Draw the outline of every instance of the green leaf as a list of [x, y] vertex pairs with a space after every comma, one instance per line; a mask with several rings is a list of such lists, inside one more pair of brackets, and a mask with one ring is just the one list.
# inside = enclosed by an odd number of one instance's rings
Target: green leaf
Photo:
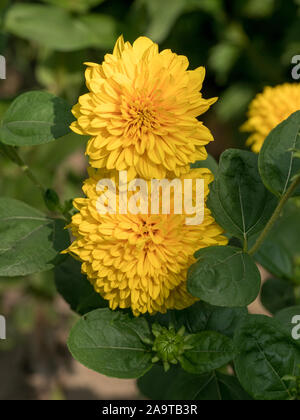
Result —
[[294, 305], [296, 303], [295, 300], [294, 290], [291, 284], [284, 280], [275, 278], [269, 279], [263, 284], [261, 294], [261, 299], [263, 306], [273, 314], [286, 307]]
[[195, 161], [197, 162], [190, 164], [191, 168], [208, 168], [213, 174], [216, 178], [218, 171], [218, 164], [214, 158], [210, 155], [208, 155], [206, 160], [200, 161]]
[[300, 216], [300, 204], [297, 199], [293, 199], [288, 202], [283, 210], [282, 216], [271, 232], [270, 238], [274, 241], [282, 243], [293, 259], [300, 257], [300, 243], [299, 239], [300, 235], [300, 222], [299, 224]]
[[292, 322], [292, 321], [295, 316], [300, 316], [300, 305], [296, 306], [293, 306], [285, 308], [275, 314], [275, 319], [283, 325], [286, 329], [288, 333], [292, 336], [292, 331], [295, 327], [297, 325]]
[[96, 14], [75, 18], [65, 10], [59, 7], [35, 4], [15, 4], [10, 7], [6, 15], [4, 27], [6, 31], [52, 49], [60, 51], [71, 51], [93, 46], [106, 49], [112, 47], [117, 37], [117, 32], [116, 24], [113, 18], [109, 16]]
[[57, 7], [29, 3], [27, 4], [15, 4], [10, 7], [6, 15], [4, 26], [6, 31], [31, 41], [34, 41], [49, 48], [62, 51], [70, 51], [76, 49], [87, 48], [89, 36], [85, 27], [81, 27], [76, 24], [69, 13], [62, 9]]
[[262, 245], [259, 250], [255, 255], [255, 260], [261, 264], [264, 268], [276, 277], [292, 279], [294, 274], [293, 271], [293, 262], [290, 254], [284, 245], [284, 244], [277, 241], [272, 240], [271, 234]]
[[83, 13], [96, 6], [104, 2], [104, 0], [75, 0], [77, 1], [71, 0], [42, 0], [43, 2], [58, 6], [66, 9], [71, 11]]
[[0, 233], [1, 237], [0, 252], [0, 276], [12, 277], [19, 276], [25, 276], [34, 273], [50, 270], [54, 268], [63, 258], [59, 253], [68, 247], [70, 242], [68, 233], [64, 228], [64, 221], [57, 219], [51, 219], [45, 216], [44, 214], [22, 202], [8, 198], [0, 198]]
[[243, 14], [250, 18], [265, 18], [271, 15], [275, 7], [275, 0], [264, 0], [263, 2], [260, 0], [246, 0], [244, 3], [243, 9], [242, 10]]
[[188, 333], [198, 333], [202, 331], [216, 331], [231, 338], [233, 337], [235, 329], [239, 323], [248, 313], [247, 308], [229, 308], [213, 306], [201, 301], [183, 310], [170, 310], [165, 314], [158, 313], [154, 316], [149, 316], [149, 322], [157, 322], [167, 328], [172, 323], [177, 331], [183, 326], [185, 327]]
[[150, 23], [146, 35], [150, 38], [157, 42], [162, 42], [167, 36], [175, 22], [182, 12], [185, 6], [185, 0], [165, 0], [162, 2], [159, 0], [139, 0], [138, 4], [146, 7], [150, 18]]
[[191, 266], [188, 272], [188, 291], [193, 295], [213, 305], [231, 307], [241, 307], [246, 306], [255, 300], [259, 292], [260, 286], [260, 274], [256, 266], [254, 261], [248, 254], [244, 253], [238, 248], [226, 246], [215, 246], [199, 250], [195, 255], [198, 259], [196, 263]]
[[143, 395], [154, 400], [251, 400], [249, 396], [242, 388], [235, 377], [224, 375], [218, 372], [213, 372], [202, 375], [196, 375], [188, 373], [178, 367], [172, 367], [167, 373], [161, 366], [154, 366], [148, 373], [138, 380], [138, 386]]
[[300, 214], [300, 209], [297, 203], [297, 199], [292, 199], [285, 205], [280, 219], [275, 224], [272, 230], [259, 250], [255, 255], [255, 259], [268, 271], [275, 277], [284, 278], [292, 280], [295, 280], [294, 265], [295, 261], [300, 257], [300, 243], [299, 239], [300, 235], [300, 226], [299, 222]]
[[235, 367], [238, 378], [243, 387], [254, 399], [263, 400], [288, 400], [291, 396], [288, 384], [281, 379], [286, 375], [298, 376], [299, 372], [298, 366], [300, 363], [300, 343], [292, 339], [292, 337], [278, 321], [268, 317], [260, 315], [248, 315], [238, 329], [234, 340], [235, 346], [239, 353], [235, 360]]
[[[300, 160], [294, 157], [294, 150], [300, 148], [300, 111], [297, 111], [271, 131], [271, 132], [266, 139], [259, 154], [259, 170], [263, 181], [266, 187], [275, 195], [280, 196], [286, 192], [292, 182], [292, 178], [300, 172]], [[295, 191], [294, 195], [300, 195], [300, 186]]]
[[[199, 305], [202, 309], [198, 316], [200, 318], [204, 321], [205, 320], [202, 330], [216, 331], [228, 337], [233, 338], [235, 330], [241, 321], [248, 313], [247, 307], [233, 308], [229, 308], [213, 306], [208, 304], [204, 302], [199, 302]], [[195, 318], [190, 318], [190, 323], [195, 323]]]
[[277, 203], [277, 201], [264, 186], [261, 180], [258, 170], [257, 156], [251, 152], [234, 149], [227, 149], [221, 156], [219, 166], [218, 176], [212, 185], [208, 200], [208, 206], [217, 222], [229, 233], [243, 240], [249, 238], [262, 230], [274, 211]]
[[86, 276], [81, 273], [81, 263], [68, 255], [66, 260], [55, 269], [55, 283], [58, 291], [70, 306], [72, 310], [73, 310], [81, 315], [83, 315], [95, 309], [107, 307], [108, 303], [96, 292]]
[[47, 189], [45, 192], [44, 197], [44, 201], [46, 206], [50, 211], [55, 212], [60, 204], [60, 201], [58, 196], [55, 190], [51, 189]]
[[145, 318], [133, 318], [119, 312], [114, 312], [108, 309], [98, 309], [83, 316], [75, 325], [72, 329], [69, 337], [68, 344], [70, 351], [75, 359], [87, 367], [100, 373], [108, 376], [122, 378], [137, 378], [145, 374], [152, 366], [152, 351], [144, 342], [144, 340], [151, 340], [152, 336]]
[[70, 132], [69, 126], [73, 120], [69, 105], [64, 100], [46, 92], [38, 91], [33, 91], [21, 95], [15, 99], [4, 115], [0, 129], [0, 140], [6, 144], [16, 146], [32, 146], [50, 142], [65, 135]]
[[205, 331], [200, 333], [191, 335], [186, 343], [193, 348], [191, 350], [186, 350], [180, 358], [180, 363], [183, 369], [192, 374], [202, 374], [221, 367], [233, 360], [235, 354], [232, 340], [222, 334], [212, 331]]

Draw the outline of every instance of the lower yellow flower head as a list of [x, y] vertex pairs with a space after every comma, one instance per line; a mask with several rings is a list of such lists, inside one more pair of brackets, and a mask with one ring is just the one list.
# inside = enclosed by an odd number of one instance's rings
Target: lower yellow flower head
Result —
[[205, 75], [205, 70], [202, 66], [194, 70], [188, 70], [189, 63], [186, 57], [173, 53], [170, 49], [159, 52], [158, 45], [145, 37], [140, 37], [132, 45], [120, 36], [112, 54], [106, 54], [102, 64], [89, 63], [85, 75], [89, 93], [80, 97], [72, 112], [77, 120], [70, 126], [73, 131], [90, 137], [86, 152], [89, 156], [91, 167], [118, 171], [127, 170], [131, 179], [137, 175], [145, 179], [156, 178], [163, 178], [169, 173], [178, 176], [189, 171], [189, 163], [206, 159], [207, 153], [204, 146], [214, 139], [210, 132], [196, 117], [207, 111], [218, 98], [204, 99], [200, 91]]
[[[85, 182], [83, 190], [87, 198], [80, 198], [75, 200], [74, 205], [80, 211], [73, 217], [71, 225], [72, 232], [76, 239], [67, 251], [82, 262], [82, 270], [87, 276], [97, 292], [104, 298], [108, 300], [111, 308], [131, 308], [134, 314], [164, 312], [168, 309], [182, 309], [189, 306], [195, 302], [195, 298], [186, 291], [186, 276], [189, 266], [195, 262], [194, 253], [201, 248], [216, 245], [225, 245], [228, 241], [223, 235], [223, 231], [213, 218], [208, 208], [204, 205], [204, 219], [202, 225], [186, 225], [186, 214], [176, 214], [173, 208], [174, 202], [174, 191], [171, 195], [171, 205], [169, 214], [131, 214], [99, 214], [97, 203], [102, 192], [97, 191], [98, 181], [103, 178], [97, 171], [91, 170], [89, 179]], [[208, 185], [214, 178], [208, 169], [194, 169], [183, 178], [190, 179], [196, 178], [204, 180], [204, 203], [209, 192]], [[115, 193], [119, 196], [120, 190]]]
[[242, 131], [250, 132], [251, 134], [247, 141], [247, 145], [251, 146], [252, 150], [258, 154], [268, 134], [279, 124], [286, 119], [293, 113], [300, 109], [300, 83], [295, 83], [291, 84], [287, 83], [273, 87], [266, 87], [262, 93], [257, 95], [250, 105], [248, 115], [248, 120], [242, 127]]

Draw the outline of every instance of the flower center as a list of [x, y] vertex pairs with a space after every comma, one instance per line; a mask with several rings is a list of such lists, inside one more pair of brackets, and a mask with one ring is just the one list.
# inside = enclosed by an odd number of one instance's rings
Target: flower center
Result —
[[137, 228], [134, 229], [135, 233], [141, 241], [144, 250], [146, 250], [150, 247], [151, 249], [155, 243], [157, 245], [162, 243], [164, 235], [161, 229], [161, 225], [154, 220], [147, 220], [143, 219], [141, 219], [137, 227]]
[[156, 223], [148, 221], [143, 220], [140, 226], [140, 232], [141, 236], [145, 237], [149, 237], [150, 236], [155, 235], [155, 233], [158, 233], [159, 229]]
[[135, 137], [140, 137], [144, 133], [150, 130], [153, 130], [157, 125], [157, 114], [154, 108], [153, 103], [149, 98], [145, 98], [141, 97], [130, 102], [129, 105], [126, 121], [127, 119], [126, 130], [128, 135]]

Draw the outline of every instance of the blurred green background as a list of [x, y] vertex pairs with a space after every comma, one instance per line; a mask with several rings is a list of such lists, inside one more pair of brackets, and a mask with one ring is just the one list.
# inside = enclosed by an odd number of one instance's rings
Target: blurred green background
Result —
[[[33, 2], [0, 0], [0, 52], [7, 60], [7, 79], [0, 81], [0, 117], [12, 101], [20, 93], [30, 90], [44, 89], [64, 98], [72, 105], [77, 102], [78, 96], [86, 91], [84, 80], [84, 61], [101, 62], [105, 54], [111, 51], [118, 36], [123, 33], [126, 40], [133, 41], [140, 35], [148, 36], [160, 44], [161, 49], [168, 48], [189, 58], [191, 69], [203, 65], [207, 71], [203, 92], [204, 97], [218, 96], [220, 101], [202, 118], [213, 133], [216, 141], [209, 147], [209, 152], [217, 158], [223, 150], [229, 147], [243, 147], [246, 137], [238, 129], [244, 121], [249, 103], [264, 86], [291, 82], [292, 57], [300, 53], [300, 0], [46, 0]], [[0, 343], [0, 373], [10, 356], [24, 367], [24, 374], [41, 372], [48, 377], [54, 378], [61, 365], [60, 356], [64, 364], [68, 356], [64, 345], [66, 333], [74, 318], [57, 297], [53, 281], [53, 273], [43, 273], [24, 279], [0, 279], [0, 313], [6, 314], [10, 320], [10, 332], [8, 340]], [[63, 200], [81, 195], [81, 184], [86, 175], [87, 160], [84, 155], [85, 138], [71, 133], [58, 141], [34, 148], [26, 148], [21, 151], [22, 156], [35, 172], [43, 184], [56, 190]], [[22, 200], [45, 211], [43, 200], [28, 180], [23, 177], [18, 168], [0, 156], [0, 194]], [[41, 397], [40, 386], [33, 384], [21, 386], [23, 379], [18, 379], [9, 388], [7, 384], [8, 376], [0, 375], [0, 398], [42, 398], [45, 394], [49, 398], [67, 398], [66, 392], [57, 380], [49, 381]]]

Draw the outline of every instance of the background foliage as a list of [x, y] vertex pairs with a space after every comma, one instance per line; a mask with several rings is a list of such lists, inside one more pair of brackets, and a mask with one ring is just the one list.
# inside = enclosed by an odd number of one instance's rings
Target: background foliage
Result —
[[[245, 135], [239, 131], [249, 103], [263, 87], [291, 81], [291, 58], [300, 53], [300, 4], [298, 0], [88, 0], [68, 0], [18, 1], [0, 0], [0, 53], [7, 59], [7, 79], [0, 81], [0, 118], [17, 97], [13, 110], [6, 114], [0, 129], [0, 136], [8, 144], [18, 144], [18, 126], [10, 133], [7, 123], [18, 118], [18, 102], [33, 112], [36, 99], [24, 92], [41, 89], [48, 93], [35, 92], [41, 102], [52, 94], [61, 98], [55, 107], [60, 109], [62, 124], [56, 121], [51, 106], [47, 113], [49, 132], [40, 146], [40, 127], [34, 127], [34, 134], [21, 132], [23, 146], [19, 154], [33, 169], [42, 184], [57, 191], [62, 203], [67, 203], [72, 197], [81, 195], [81, 184], [86, 175], [86, 161], [84, 157], [85, 139], [72, 133], [68, 133], [66, 111], [86, 89], [84, 83], [84, 61], [101, 62], [105, 53], [111, 50], [119, 33], [131, 42], [140, 35], [146, 35], [160, 43], [161, 49], [169, 48], [188, 57], [192, 68], [204, 65], [208, 71], [204, 86], [204, 97], [219, 96], [219, 101], [203, 118], [215, 137], [215, 143], [209, 146], [209, 152], [217, 159], [227, 147], [244, 147]], [[56, 325], [55, 312], [56, 293], [54, 282], [74, 311], [84, 314], [102, 306], [90, 286], [78, 274], [78, 267], [69, 258], [54, 271], [52, 266], [45, 267], [41, 257], [39, 270], [24, 264], [13, 275], [5, 273], [5, 261], [1, 263], [0, 280], [0, 313], [6, 311], [8, 294], [15, 289], [18, 303], [8, 308], [13, 321], [13, 333], [1, 347], [3, 351], [10, 351], [23, 341], [24, 335], [35, 331], [42, 313], [47, 325]], [[279, 318], [273, 322], [285, 319], [282, 309], [300, 304], [300, 202], [294, 199], [289, 204], [264, 244], [255, 257], [273, 276], [262, 287], [262, 302], [267, 310]], [[239, 399], [250, 398], [241, 387], [237, 380], [219, 371], [205, 372], [198, 366], [199, 374], [193, 375], [176, 367], [163, 374], [157, 366], [139, 380], [141, 392], [152, 398], [191, 398], [184, 394], [189, 389], [197, 399], [213, 399], [217, 396], [223, 399]], [[30, 181], [21, 175], [20, 169], [0, 155], [0, 196], [23, 201], [42, 212], [36, 215], [39, 220], [30, 222], [24, 229], [32, 229], [32, 224], [37, 222], [39, 240], [45, 250], [45, 261], [49, 259], [53, 243], [49, 234], [49, 220], [42, 215], [48, 210], [38, 189], [34, 194]], [[198, 320], [198, 327], [191, 334], [211, 330], [233, 339], [232, 326], [241, 315], [235, 306], [248, 305], [249, 293], [242, 302], [238, 300], [231, 302], [232, 308], [213, 309], [205, 304], [201, 311], [211, 315]], [[255, 181], [254, 195], [260, 204], [261, 214], [255, 214], [248, 208], [247, 242], [251, 245], [255, 240], [261, 222], [268, 219], [274, 208], [274, 198], [261, 182], [257, 169], [249, 174]], [[222, 155], [220, 163], [221, 172], [212, 192], [224, 205], [225, 198], [218, 195], [218, 182], [234, 193], [228, 174], [232, 161], [239, 168], [241, 163], [256, 160], [249, 152], [238, 153], [229, 151]], [[244, 263], [247, 256], [235, 255], [234, 250], [245, 237], [239, 208], [229, 209], [233, 220], [225, 220], [215, 204], [214, 215], [228, 231], [237, 238], [230, 248], [219, 252], [231, 252]], [[274, 377], [267, 371], [270, 383], [277, 394], [258, 393], [259, 384], [250, 389], [242, 384], [251, 395], [257, 398], [284, 399], [288, 397], [287, 388], [280, 379], [289, 367], [287, 362]], [[241, 351], [247, 351], [247, 363], [253, 364], [252, 348], [243, 349], [241, 336], [246, 334], [253, 321], [245, 319], [244, 324], [235, 340]], [[273, 350], [266, 332], [268, 320], [258, 320], [257, 332], [265, 344], [263, 355]], [[299, 351], [285, 341], [286, 331], [278, 331], [278, 340], [282, 340], [282, 355], [291, 351], [299, 361]], [[255, 265], [250, 260], [247, 272], [253, 293], [259, 292]], [[235, 285], [228, 279], [227, 302], [225, 293], [220, 293], [220, 304], [227, 307]], [[238, 359], [235, 367], [241, 378], [247, 376], [246, 363]], [[282, 187], [275, 177], [271, 184], [264, 182], [272, 192], [280, 193]], [[152, 387], [157, 374], [167, 382], [161, 381], [161, 390]], [[30, 245], [18, 243], [18, 251], [22, 257]], [[267, 150], [263, 153], [267, 165], [272, 165], [271, 157]], [[25, 217], [28, 208], [18, 208], [14, 203], [13, 208]], [[79, 287], [69, 289], [68, 277], [74, 279]], [[245, 197], [249, 197], [249, 184], [241, 185]], [[164, 391], [164, 383], [174, 382], [174, 389]], [[149, 360], [146, 355], [142, 361], [142, 367], [146, 372]], [[190, 282], [195, 294], [204, 292]], [[171, 321], [176, 324], [176, 315], [170, 313]], [[67, 326], [74, 317], [70, 315], [65, 322]], [[262, 360], [259, 369], [268, 369]], [[188, 311], [182, 314], [183, 318], [191, 316]], [[235, 202], [234, 196], [225, 205]]]

